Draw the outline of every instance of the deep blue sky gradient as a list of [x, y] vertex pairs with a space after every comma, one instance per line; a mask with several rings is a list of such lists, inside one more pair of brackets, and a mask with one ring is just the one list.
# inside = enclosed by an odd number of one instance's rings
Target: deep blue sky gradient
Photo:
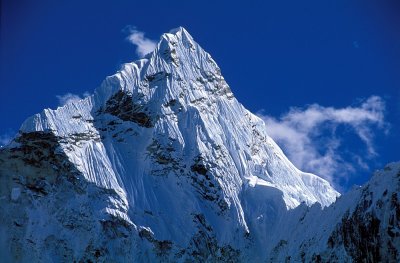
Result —
[[[59, 104], [55, 96], [69, 92], [79, 94], [93, 91], [107, 75], [113, 74], [122, 63], [137, 59], [133, 46], [126, 41], [126, 33], [123, 29], [128, 25], [132, 25], [145, 32], [147, 37], [157, 40], [161, 34], [179, 26], [184, 26], [201, 46], [210, 53], [222, 69], [222, 73], [240, 102], [254, 113], [264, 109], [269, 115], [278, 116], [286, 112], [292, 106], [300, 107], [314, 103], [326, 106], [343, 107], [357, 104], [358, 99], [377, 95], [383, 97], [387, 103], [386, 120], [392, 125], [389, 134], [378, 133], [375, 142], [379, 155], [371, 164], [371, 169], [379, 168], [387, 162], [399, 160], [400, 138], [400, 8], [399, 1], [372, 0], [356, 1], [343, 0], [333, 1], [315, 0], [309, 1], [91, 1], [1, 0], [0, 47], [0, 133], [17, 132], [20, 125], [27, 117], [46, 108], [55, 108]], [[364, 182], [368, 177], [357, 173], [348, 184]], [[358, 139], [353, 137], [355, 147], [359, 147]]]

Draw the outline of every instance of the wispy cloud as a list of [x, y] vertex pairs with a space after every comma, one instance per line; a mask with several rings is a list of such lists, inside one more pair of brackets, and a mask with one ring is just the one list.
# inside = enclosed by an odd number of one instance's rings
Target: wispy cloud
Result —
[[136, 29], [135, 27], [129, 27], [127, 28], [129, 33], [127, 40], [131, 43], [136, 46], [136, 52], [139, 57], [143, 57], [147, 54], [151, 52], [156, 48], [157, 42], [148, 38], [145, 37], [145, 33]]
[[0, 134], [0, 147], [7, 145], [13, 138], [15, 134], [10, 130], [2, 134]]
[[59, 102], [59, 106], [63, 106], [69, 103], [78, 101], [90, 95], [88, 92], [84, 92], [82, 96], [80, 95], [75, 94], [71, 93], [67, 93], [63, 95], [57, 95], [56, 98], [57, 98]]
[[[292, 108], [285, 114], [279, 118], [275, 118], [267, 115], [259, 114], [266, 122], [269, 135], [280, 144], [288, 156], [296, 166], [303, 170], [315, 173], [333, 182], [345, 179], [346, 175], [358, 169], [368, 169], [366, 161], [377, 155], [373, 142], [374, 132], [378, 129], [387, 132], [388, 126], [384, 119], [385, 104], [382, 98], [376, 96], [372, 96], [357, 106], [341, 108], [325, 107], [315, 104], [309, 106], [305, 108]], [[356, 154], [356, 151], [346, 150], [346, 160], [341, 148], [346, 140], [342, 133], [337, 131], [342, 128], [356, 135], [365, 147], [365, 155]]]

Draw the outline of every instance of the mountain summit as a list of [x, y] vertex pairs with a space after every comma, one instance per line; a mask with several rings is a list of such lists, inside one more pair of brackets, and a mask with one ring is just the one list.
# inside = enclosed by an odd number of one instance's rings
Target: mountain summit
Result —
[[[197, 44], [186, 30], [181, 27], [163, 35], [155, 50], [144, 58], [133, 63], [125, 64], [117, 74], [107, 78], [94, 95], [82, 101], [70, 104], [56, 110], [47, 110], [28, 119], [21, 127], [21, 133], [52, 131], [55, 136], [66, 138], [79, 134], [102, 139], [98, 140], [84, 140], [80, 146], [68, 151], [61, 145], [69, 159], [86, 178], [100, 186], [122, 190], [126, 196], [133, 197], [129, 192], [133, 181], [156, 171], [166, 177], [170, 174], [180, 175], [198, 173], [190, 168], [197, 162], [205, 167], [222, 191], [221, 202], [232, 203], [240, 210], [239, 193], [242, 187], [259, 185], [280, 189], [287, 206], [292, 209], [304, 201], [308, 204], [318, 202], [325, 206], [333, 202], [338, 194], [326, 181], [316, 176], [300, 172], [287, 159], [280, 149], [266, 133], [263, 122], [244, 108], [234, 97], [219, 68], [212, 58]], [[154, 152], [154, 147], [169, 148], [168, 154], [164, 152], [159, 153], [169, 160], [161, 161]], [[141, 192], [138, 199], [142, 199]]]
[[[342, 200], [341, 209], [332, 212], [336, 204], [322, 210], [333, 203], [339, 195], [324, 179], [312, 174], [301, 172], [290, 162], [279, 147], [267, 134], [264, 122], [244, 108], [236, 99], [211, 56], [198, 45], [184, 28], [180, 27], [162, 35], [156, 49], [138, 61], [124, 64], [119, 72], [107, 78], [92, 95], [54, 110], [47, 109], [27, 119], [14, 140], [0, 151], [0, 196], [3, 200], [0, 206], [3, 213], [0, 217], [0, 251], [9, 261], [31, 262], [33, 257], [37, 262], [111, 262], [152, 262], [156, 261], [177, 262], [250, 262], [316, 257], [322, 251], [330, 251], [327, 241], [323, 244], [309, 241], [314, 237], [328, 238], [339, 224], [351, 202]], [[324, 233], [314, 230], [291, 241], [289, 233], [301, 228], [302, 220], [321, 219], [333, 215], [331, 225], [324, 227]], [[344, 252], [337, 257], [355, 258]], [[354, 206], [363, 197], [354, 193], [358, 198], [353, 202]], [[399, 168], [394, 165], [391, 169], [392, 173]], [[331, 258], [334, 252], [324, 252]], [[336, 241], [342, 237], [339, 230]]]

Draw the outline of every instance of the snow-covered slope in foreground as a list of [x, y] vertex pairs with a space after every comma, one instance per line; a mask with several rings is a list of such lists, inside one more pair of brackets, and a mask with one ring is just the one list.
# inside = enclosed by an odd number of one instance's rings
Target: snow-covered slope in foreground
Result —
[[[241, 105], [234, 97], [215, 62], [192, 38], [182, 27], [162, 36], [156, 49], [141, 60], [123, 65], [121, 71], [105, 80], [92, 96], [53, 110], [47, 109], [25, 121], [13, 143], [0, 150], [0, 253], [9, 262], [71, 262], [75, 261], [112, 262], [141, 262], [166, 261], [176, 262], [235, 261], [254, 262], [295, 258], [308, 258], [313, 252], [316, 256], [324, 247], [319, 241], [309, 241], [311, 233], [316, 237], [321, 237], [318, 226], [324, 222], [332, 222], [324, 231], [332, 231], [344, 215], [340, 213], [328, 213], [332, 208], [320, 209], [335, 201], [339, 195], [326, 181], [314, 175], [302, 172], [295, 168], [265, 131], [265, 124]], [[300, 229], [310, 210], [319, 220], [310, 225], [313, 229], [296, 237], [290, 235]], [[341, 211], [359, 201], [348, 199]], [[300, 248], [307, 254], [299, 254]]]
[[335, 203], [321, 211], [318, 204], [309, 207], [302, 205], [290, 211], [279, 219], [276, 227], [286, 231], [279, 231], [277, 236], [271, 241], [276, 245], [269, 254], [271, 262], [319, 262], [400, 262], [400, 162], [388, 164], [382, 171], [376, 172], [368, 183], [341, 196]]

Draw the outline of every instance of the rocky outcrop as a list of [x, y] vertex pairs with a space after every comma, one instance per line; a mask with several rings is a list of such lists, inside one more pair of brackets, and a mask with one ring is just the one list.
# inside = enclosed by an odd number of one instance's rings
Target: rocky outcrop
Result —
[[104, 110], [105, 113], [108, 113], [117, 117], [124, 121], [130, 121], [136, 123], [141, 126], [148, 128], [154, 127], [154, 120], [152, 120], [151, 116], [147, 109], [143, 106], [139, 104], [135, 104], [131, 94], [123, 92], [124, 91], [119, 91], [109, 99], [106, 103], [106, 107]]
[[[360, 198], [354, 210], [347, 210], [328, 239], [328, 248], [332, 250], [337, 250], [339, 246], [344, 249], [351, 259], [355, 262], [397, 262], [400, 258], [400, 202], [398, 198], [398, 193], [400, 193], [400, 167], [395, 165], [386, 166], [386, 171], [372, 179], [378, 184], [368, 184], [360, 190], [361, 194]], [[382, 187], [384, 191], [376, 191], [376, 187]], [[392, 185], [384, 185], [380, 179]], [[391, 177], [392, 180], [387, 180], [384, 176]]]

